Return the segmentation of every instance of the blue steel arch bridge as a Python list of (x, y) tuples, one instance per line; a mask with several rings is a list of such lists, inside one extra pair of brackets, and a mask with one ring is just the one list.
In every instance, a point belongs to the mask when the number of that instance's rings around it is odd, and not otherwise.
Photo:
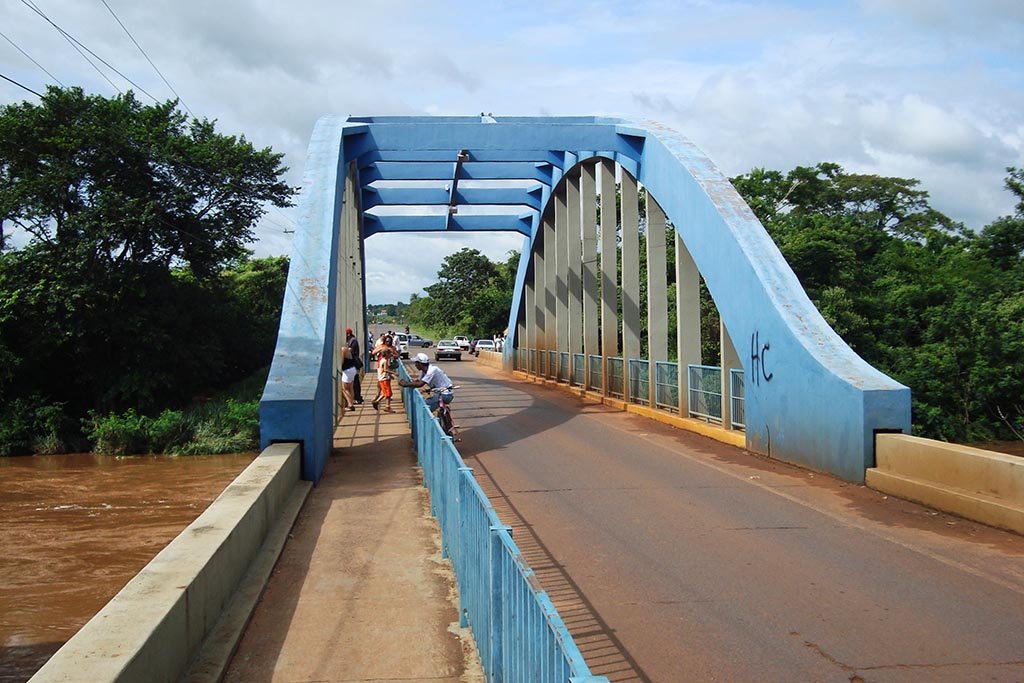
[[(366, 339), (363, 241), (383, 232), (514, 231), (524, 236), (504, 350), (505, 367), (519, 369), (670, 411), (719, 421), (723, 428), (742, 430), (746, 449), (860, 482), (873, 463), (876, 432), (910, 432), (910, 390), (870, 366), (846, 345), (817, 311), (771, 238), (725, 176), (689, 140), (657, 123), (593, 117), (325, 117), (317, 123), (310, 144), (278, 343), (260, 409), (262, 442), (302, 442), (304, 478), (317, 481), (330, 454), (337, 407), (340, 332), (349, 326)], [(701, 358), (699, 287), (702, 277), (720, 313), (721, 358)], [(666, 252), (675, 249), (676, 301), (667, 301)], [(640, 300), (640, 231), (646, 230), (647, 296)], [(675, 305), (677, 329), (668, 329), (668, 309)], [(676, 339), (676, 359), (669, 359), (670, 335)], [(645, 197), (645, 217), (641, 220), (640, 195)]]

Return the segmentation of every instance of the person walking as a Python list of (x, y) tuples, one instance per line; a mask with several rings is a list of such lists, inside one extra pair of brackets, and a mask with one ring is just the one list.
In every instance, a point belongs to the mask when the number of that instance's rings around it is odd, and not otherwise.
[(356, 370), (354, 378), (351, 383), (353, 399), (354, 404), (363, 404), (364, 402), (361, 392), (361, 384), (359, 370), (363, 369), (359, 342), (354, 333), (351, 327), (346, 329), (346, 342), (353, 360), (353, 365)]
[(341, 353), (342, 363), (341, 367), (342, 395), (343, 411), (355, 411), (352, 385), (353, 381), (358, 375), (358, 371), (353, 360), (350, 347), (346, 344), (341, 349)]
[(385, 399), (386, 403), (385, 412), (393, 412), (391, 404), (393, 395), (392, 384), (393, 371), (391, 367), (392, 360), (397, 358), (398, 354), (394, 347), (391, 336), (381, 336), (382, 343), (374, 350), (377, 366), (378, 394), (372, 402), (373, 410), (379, 410), (380, 402)]

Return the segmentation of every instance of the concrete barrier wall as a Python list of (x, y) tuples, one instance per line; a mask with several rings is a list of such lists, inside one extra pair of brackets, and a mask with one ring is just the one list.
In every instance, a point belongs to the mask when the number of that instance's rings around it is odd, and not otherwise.
[(866, 471), (866, 483), (873, 488), (988, 524), (1024, 533), (1024, 458), (970, 447), (900, 434), (878, 434), (876, 438), (876, 467)]
[(501, 352), (480, 350), (477, 360), (487, 365), (501, 369), (503, 364), (503, 355)]
[(266, 448), (191, 525), (170, 543), (32, 677), (31, 682), (71, 681), (96, 682), (177, 681), (184, 673), (248, 569), (300, 477), (301, 450), (298, 444), (275, 444)]

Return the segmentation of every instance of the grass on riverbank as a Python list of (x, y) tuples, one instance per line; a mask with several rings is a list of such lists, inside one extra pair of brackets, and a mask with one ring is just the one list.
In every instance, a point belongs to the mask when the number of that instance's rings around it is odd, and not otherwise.
[(139, 415), (133, 410), (118, 414), (99, 415), (92, 413), (85, 422), (85, 430), (95, 453), (118, 455), (147, 453), (186, 455), (229, 453), (256, 450), (259, 443), (259, 400), (269, 369), (264, 368), (209, 400), (197, 401), (182, 410), (165, 410), (155, 417)]

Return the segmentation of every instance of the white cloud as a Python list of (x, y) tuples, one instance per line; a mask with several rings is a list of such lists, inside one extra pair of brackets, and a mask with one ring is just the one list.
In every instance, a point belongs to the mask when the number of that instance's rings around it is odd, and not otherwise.
[[(289, 183), (300, 185), (309, 135), (317, 118), (328, 113), (375, 114), (602, 114), (659, 120), (690, 137), (729, 175), (760, 165), (782, 169), (829, 160), (860, 172), (918, 177), (938, 208), (976, 228), (1011, 210), (1013, 201), (1001, 188), (1005, 166), (1024, 164), (1024, 4), (1016, 0), (861, 0), (860, 4), (657, 0), (525, 3), (424, 3), (413, 0), (368, 3), (177, 0), (108, 1), (195, 113), (218, 120), (218, 128), (285, 153)], [(48, 0), (43, 8), (52, 18), (161, 99), (172, 95), (99, 2)], [(110, 95), (112, 90), (53, 29), (18, 2), (0, 6), (2, 30), (67, 84), (81, 84), (88, 90)], [(435, 237), (407, 237), (422, 258), (406, 259), (407, 246), (385, 248), (369, 240), (368, 280), (390, 299), (404, 298), (432, 279), (446, 252)], [(258, 228), (260, 254), (288, 252), (294, 211), (271, 212)], [(39, 90), (49, 79), (6, 42), (0, 42), (0, 72)], [(20, 101), (26, 93), (0, 81), (0, 102)], [(467, 244), (484, 244), (491, 236), (455, 235)]]

